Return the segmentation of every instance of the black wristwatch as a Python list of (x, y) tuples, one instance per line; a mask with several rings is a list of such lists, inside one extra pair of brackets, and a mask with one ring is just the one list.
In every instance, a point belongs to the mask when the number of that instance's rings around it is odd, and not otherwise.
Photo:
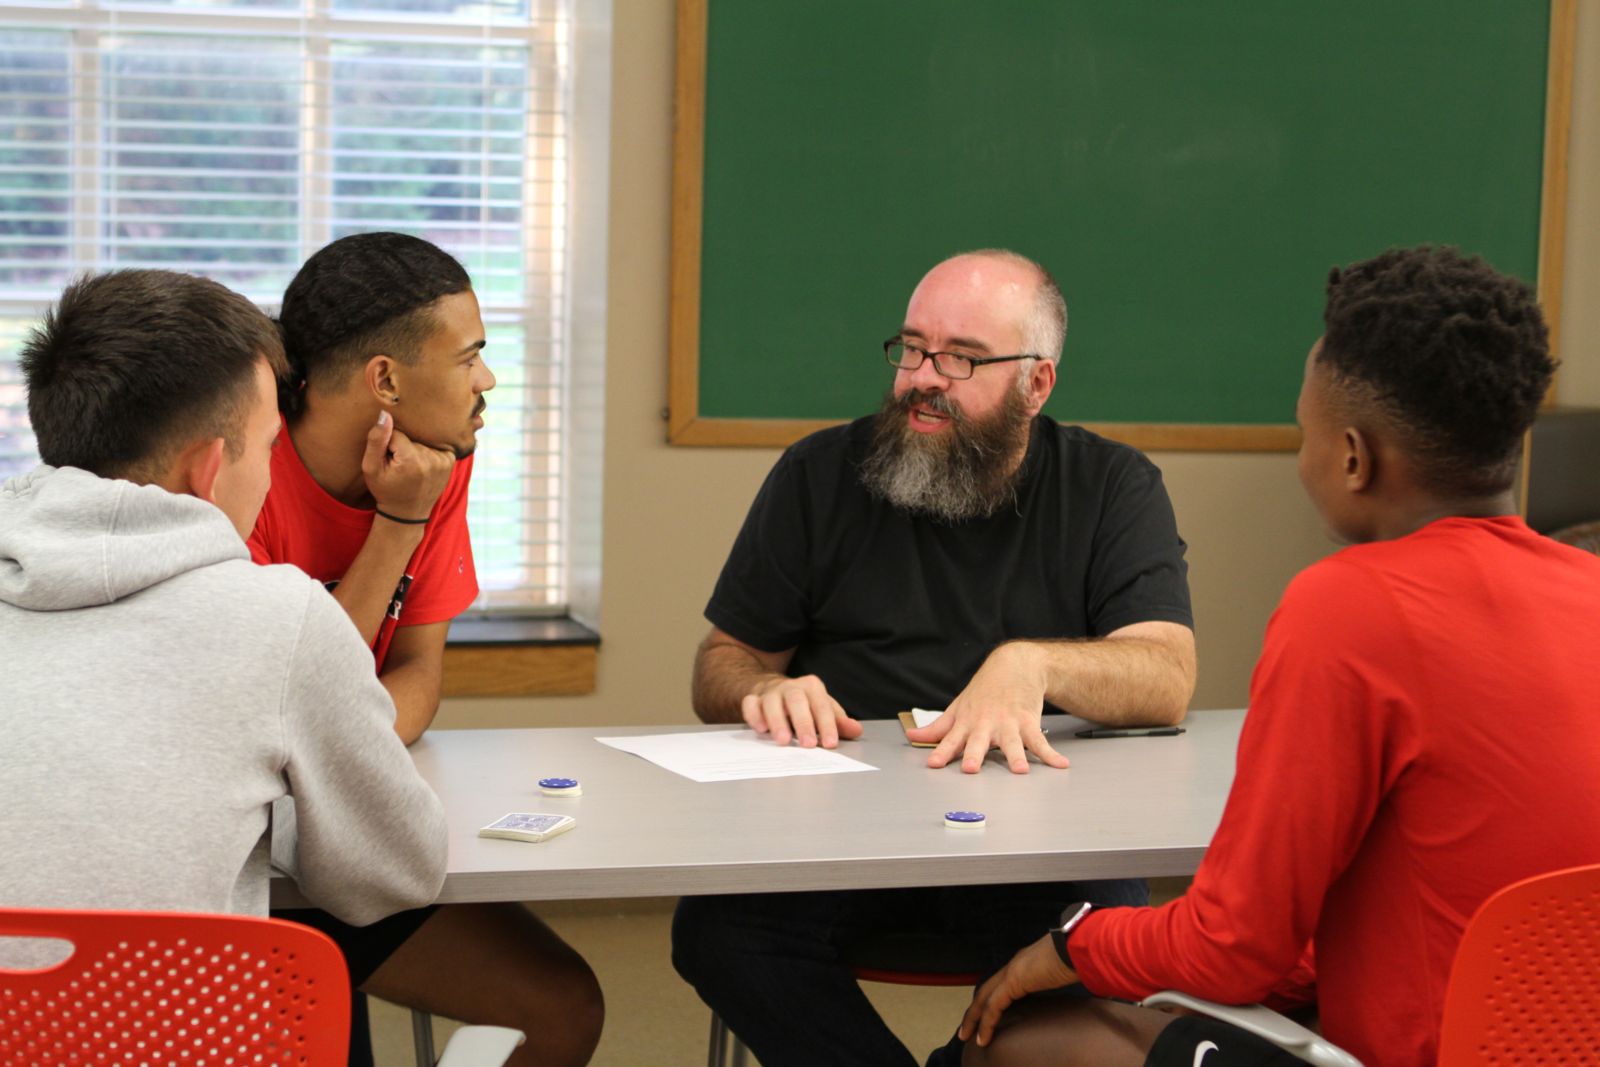
[(1060, 925), (1049, 930), (1055, 948), (1062, 961), (1070, 967), (1074, 965), (1069, 954), (1067, 940), (1070, 934), (1093, 909), (1094, 905), (1089, 902), (1079, 902), (1070, 905), (1062, 912)]

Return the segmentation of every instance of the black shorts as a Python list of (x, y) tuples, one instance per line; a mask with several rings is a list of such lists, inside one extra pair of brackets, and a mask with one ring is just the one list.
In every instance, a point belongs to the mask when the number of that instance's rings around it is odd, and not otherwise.
[(314, 928), (328, 935), (339, 947), (344, 956), (353, 989), (358, 989), (437, 909), (437, 904), (400, 912), (366, 926), (353, 926), (320, 909), (278, 909), (271, 912), (271, 917), (300, 923)]
[(1181, 1016), (1160, 1032), (1145, 1061), (1145, 1067), (1304, 1067), (1304, 1062), (1278, 1046), (1232, 1025), (1204, 1016)]

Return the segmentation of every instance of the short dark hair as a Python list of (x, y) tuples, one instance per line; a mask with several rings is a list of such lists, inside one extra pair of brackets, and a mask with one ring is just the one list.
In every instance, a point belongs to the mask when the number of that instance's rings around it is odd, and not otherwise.
[(285, 368), (281, 341), (270, 319), (244, 297), (209, 279), (169, 271), (140, 269), (86, 276), (72, 283), (25, 341), (19, 354), (28, 394), (28, 411), (41, 459), (49, 465), (78, 467), (103, 477), (154, 478), (177, 450), (198, 439), (222, 436), (233, 459), (242, 453), (244, 421), (255, 386), (255, 365), (264, 359), (275, 375)]
[(1479, 256), (1467, 257), (1454, 248), (1422, 247), (1392, 250), (1342, 269), (1334, 268), (1328, 277), (1324, 338), (1318, 361), (1334, 374), (1335, 383), (1354, 403), (1376, 405), (1401, 434), (1403, 445), (1416, 461), (1425, 487), (1448, 495), (1481, 496), (1502, 492), (1512, 484), (1523, 435), (1533, 421), (1556, 366), (1548, 352), (1548, 331), (1533, 291), (1524, 282), (1496, 271)]
[(291, 416), (302, 410), (304, 385), (337, 388), (373, 355), (383, 353), (409, 364), (419, 358), (421, 345), (437, 326), (431, 308), (439, 298), (471, 289), (471, 278), (456, 259), (425, 239), (394, 232), (375, 232), (346, 236), (322, 248), (305, 263), (285, 291), (279, 319), (291, 368), (288, 378), (280, 382), (280, 407)]

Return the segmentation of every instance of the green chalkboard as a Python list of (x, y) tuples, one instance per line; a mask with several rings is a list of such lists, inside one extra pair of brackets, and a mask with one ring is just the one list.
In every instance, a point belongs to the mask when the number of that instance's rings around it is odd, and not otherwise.
[(818, 423), (871, 411), (890, 380), (878, 344), (898, 328), (910, 290), (935, 261), (962, 249), (1003, 245), (1037, 258), (1054, 273), (1067, 296), (1071, 324), (1051, 415), (1089, 424), (1267, 427), (1290, 423), (1304, 354), (1318, 333), (1326, 270), (1397, 244), (1455, 243), (1532, 282), (1538, 273), (1552, 10), (1543, 0), (1343, 0), (1339, 4), (1235, 0), (1151, 0), (1136, 5), (1089, 0), (681, 0), (675, 241), (672, 417), (675, 440), (770, 444)]

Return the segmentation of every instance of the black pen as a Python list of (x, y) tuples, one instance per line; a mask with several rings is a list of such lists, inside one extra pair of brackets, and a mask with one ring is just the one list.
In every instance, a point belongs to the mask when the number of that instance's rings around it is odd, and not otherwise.
[(1076, 736), (1086, 738), (1108, 738), (1150, 736), (1176, 736), (1185, 732), (1184, 728), (1175, 726), (1157, 727), (1090, 728), (1077, 731)]

